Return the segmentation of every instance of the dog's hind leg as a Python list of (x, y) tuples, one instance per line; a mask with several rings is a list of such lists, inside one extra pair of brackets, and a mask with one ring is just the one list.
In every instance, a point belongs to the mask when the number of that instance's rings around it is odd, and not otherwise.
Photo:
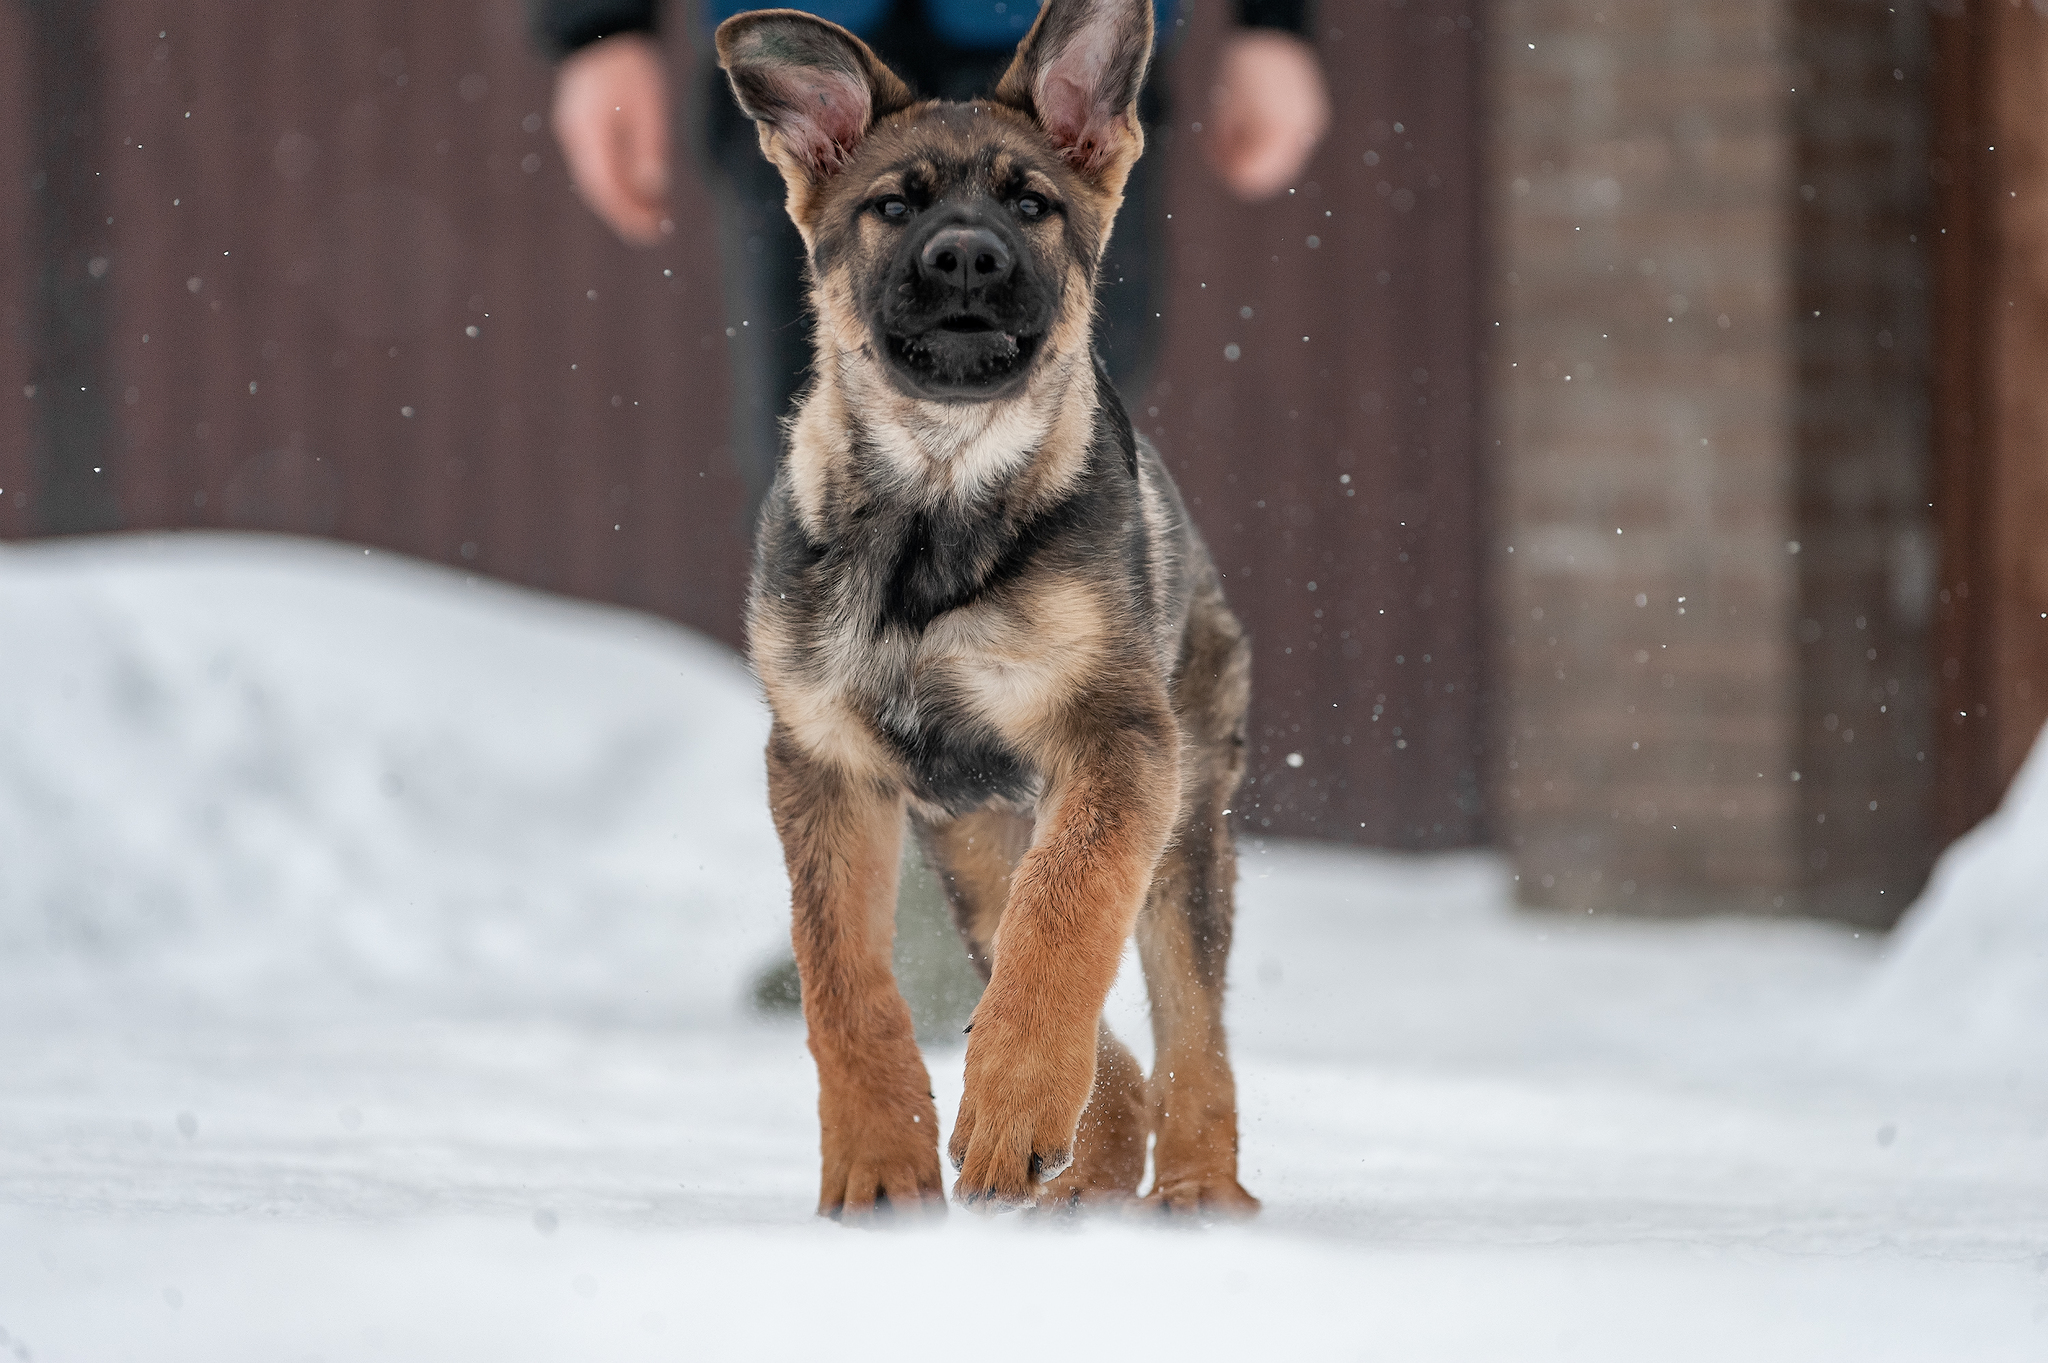
[(1232, 933), (1236, 858), (1225, 811), (1245, 773), (1244, 720), (1249, 692), (1248, 649), (1235, 619), (1213, 591), (1196, 598), (1175, 703), (1190, 741), (1181, 808), (1173, 841), (1158, 866), (1136, 931), (1151, 1003), (1156, 1058), (1152, 1077), (1155, 1177), (1151, 1197), (1166, 1211), (1252, 1214), (1260, 1204), (1238, 1184), (1236, 1102), (1223, 1022), (1225, 971)]
[(1130, 1050), (1102, 1022), (1098, 1022), (1096, 1077), (1077, 1130), (1074, 1165), (1040, 1189), (1040, 1206), (1077, 1206), (1124, 1203), (1135, 1199), (1143, 1177), (1152, 1120), (1144, 1071)]
[[(1150, 1112), (1144, 1073), (1133, 1055), (1103, 1024), (1098, 1023), (1095, 1081), (1080, 1120), (1072, 1167), (1040, 1189), (1040, 1205), (1069, 1205), (1123, 1201), (1134, 1197), (1142, 1180), (1150, 1128)], [(928, 862), (943, 884), (970, 960), (986, 983), (993, 970), (993, 943), (1017, 864), (1029, 847), (1033, 828), (1030, 817), (989, 805), (946, 823), (915, 822)]]
[(771, 809), (784, 846), (793, 900), (792, 933), (809, 1042), (819, 1073), (822, 1168), (819, 1214), (855, 1220), (883, 1209), (943, 1211), (936, 1110), (907, 1005), (894, 984), (891, 959), (904, 812), (901, 797), (843, 772), (805, 751), (779, 724), (771, 735), (767, 756)]
[(942, 883), (955, 924), (971, 962), (985, 985), (990, 980), (993, 964), (992, 945), (1016, 866), (1029, 847), (1034, 825), (1030, 817), (1003, 806), (988, 805), (953, 819), (935, 823), (918, 816), (912, 819), (929, 867)]

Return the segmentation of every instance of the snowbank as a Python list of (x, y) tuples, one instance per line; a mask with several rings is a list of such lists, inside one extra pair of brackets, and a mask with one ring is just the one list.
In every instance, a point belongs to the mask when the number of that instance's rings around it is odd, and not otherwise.
[(180, 535), (0, 549), (0, 951), (12, 971), (115, 970), (133, 979), (174, 980), (220, 998), (257, 979), (425, 990), (448, 1002), (532, 1001), (658, 1015), (730, 1013), (750, 971), (787, 930), (779, 850), (766, 814), (761, 755), (767, 722), (752, 679), (728, 650), (644, 616), (572, 604), (359, 548), (263, 536)]
[(2037, 1077), (2048, 1073), (2048, 731), (2044, 731), (1995, 814), (1953, 845), (1942, 858), (1929, 885), (1897, 929), (1887, 959), (1871, 989), (1866, 1018), (1907, 1060), (1930, 1066), (1982, 1063), (2015, 1066)]
[[(726, 649), (646, 616), (554, 599), (377, 552), (283, 537), (187, 534), (0, 549), (0, 970), (22, 980), (71, 970), (153, 988), (167, 981), (214, 1000), (369, 987), (457, 1006), (575, 1008), (653, 1018), (732, 1019), (753, 971), (784, 940), (786, 891), (762, 785), (765, 713), (746, 669)], [(2043, 740), (1997, 814), (1950, 850), (1859, 1007), (1835, 1014), (1849, 1032), (1927, 1064), (2048, 1061), (2048, 739)], [(1527, 985), (1519, 944), (1490, 866), (1442, 861), (1409, 891), (1340, 854), (1298, 853), (1276, 865), (1291, 890), (1271, 896), (1305, 944), (1369, 913), (1388, 942), (1420, 932), (1441, 968), (1358, 983), (1372, 963), (1338, 962), (1326, 992), (1375, 1011), (1346, 1035), (1401, 1038), (1411, 1054), (1450, 1058), (1469, 1038), (1482, 1051), (1506, 1034), (1488, 1005)], [(1520, 1011), (1523, 1054), (1582, 1053), (1610, 1009), (1635, 1003), (1671, 1014), (1656, 1044), (1758, 1059), (1728, 998), (1751, 950), (1749, 930), (1621, 924), (1571, 958), (1586, 987)], [(1862, 962), (1832, 949), (1803, 955), (1819, 1008)], [(1127, 979), (1111, 1012), (1141, 1035), (1143, 993)], [(1240, 951), (1238, 995), (1259, 997), (1267, 964)], [(1274, 870), (1251, 848), (1244, 895), (1256, 907)], [(1641, 960), (1621, 943), (1645, 932), (1662, 943)], [(1313, 959), (1289, 967), (1290, 983), (1318, 970)], [(1244, 928), (1255, 944), (1265, 915), (1252, 913)], [(1483, 996), (1443, 1006), (1468, 984)]]

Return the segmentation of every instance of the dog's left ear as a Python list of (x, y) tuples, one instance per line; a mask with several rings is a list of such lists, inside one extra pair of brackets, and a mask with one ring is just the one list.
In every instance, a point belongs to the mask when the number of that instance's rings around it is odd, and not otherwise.
[(807, 219), (815, 194), (852, 154), (876, 120), (913, 103), (912, 91), (859, 38), (837, 25), (795, 10), (761, 10), (736, 15), (719, 26), (715, 38), (720, 66), (727, 72), (736, 102), (758, 126), (763, 153), (781, 170), (790, 190), (789, 209), (799, 226), (808, 232)]
[(1153, 0), (1046, 0), (995, 91), (995, 99), (1029, 114), (1070, 162), (1117, 193), (1144, 145), (1136, 105), (1150, 59), (1153, 42)]

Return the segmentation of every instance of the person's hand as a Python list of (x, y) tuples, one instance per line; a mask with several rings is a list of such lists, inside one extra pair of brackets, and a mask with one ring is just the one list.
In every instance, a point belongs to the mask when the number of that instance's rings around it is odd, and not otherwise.
[(565, 58), (556, 78), (552, 123), (578, 192), (588, 206), (624, 239), (646, 246), (674, 228), (667, 214), (669, 132), (666, 76), (659, 45), (643, 34), (621, 34), (596, 41)]
[(1239, 198), (1253, 202), (1272, 196), (1297, 177), (1330, 125), (1330, 105), (1325, 81), (1314, 48), (1301, 38), (1273, 30), (1249, 29), (1236, 32), (1225, 40), (1213, 89), (1208, 135), (1203, 144), (1208, 158), (1226, 184)]

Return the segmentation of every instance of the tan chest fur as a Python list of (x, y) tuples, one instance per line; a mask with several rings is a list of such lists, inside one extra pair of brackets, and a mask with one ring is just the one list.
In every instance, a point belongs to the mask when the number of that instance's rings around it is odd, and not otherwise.
[(933, 730), (975, 729), (1013, 751), (1029, 765), (1059, 721), (1105, 665), (1116, 616), (1094, 583), (1040, 574), (941, 614), (919, 631), (897, 624), (866, 628), (875, 613), (871, 603), (842, 599), (835, 614), (854, 623), (806, 650), (771, 618), (756, 621), (756, 660), (774, 710), (803, 746), (851, 774), (899, 785), (909, 775), (897, 746), (905, 737), (959, 737)]

